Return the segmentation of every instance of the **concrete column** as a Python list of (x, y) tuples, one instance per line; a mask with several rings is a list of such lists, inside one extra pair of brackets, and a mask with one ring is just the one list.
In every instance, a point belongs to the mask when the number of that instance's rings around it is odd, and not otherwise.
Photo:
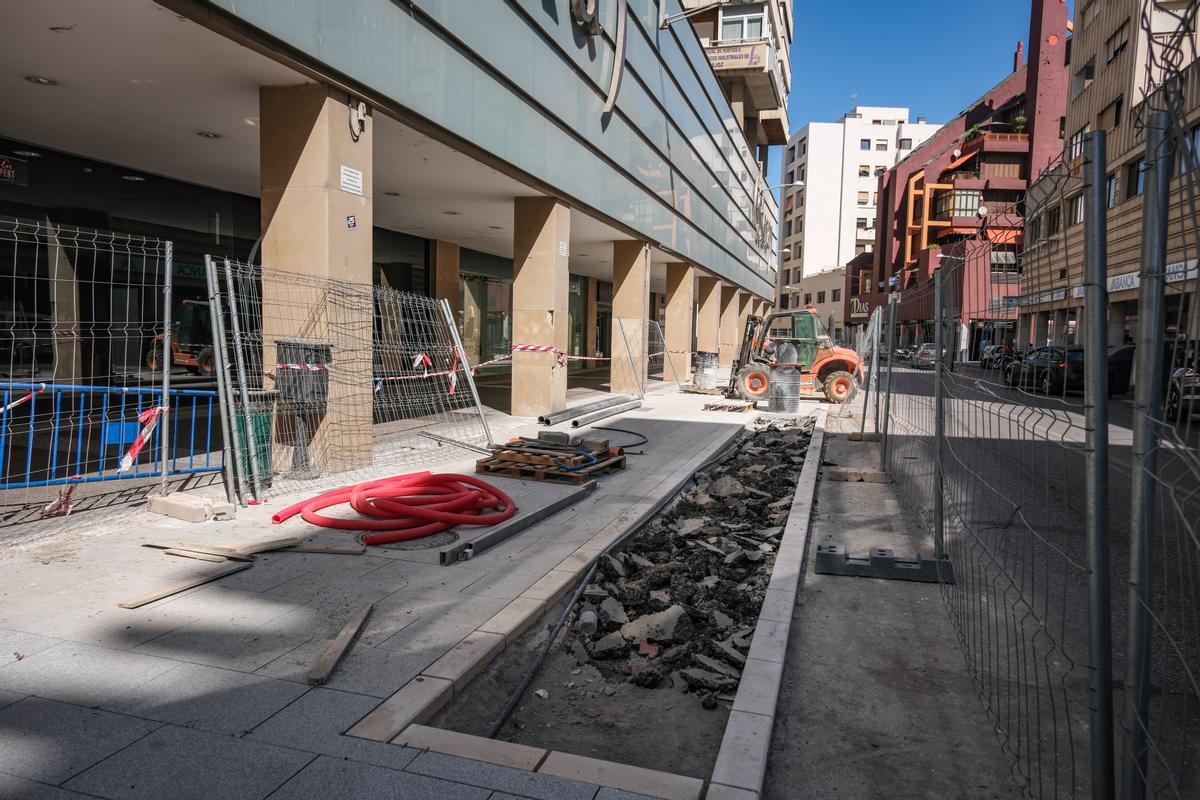
[[(329, 382), (325, 413), (310, 422), (308, 453), (311, 469), (318, 473), (343, 471), (369, 464), (372, 452), (373, 224), (373, 120), (368, 113), (363, 129), (349, 125), (350, 111), (345, 94), (313, 82), (301, 85), (260, 87), (259, 103), (262, 263), (268, 267), (348, 282), (346, 290), (328, 294), (265, 280), (262, 287), (264, 364), (276, 364), (276, 341), (293, 338), (324, 341), (332, 347), (331, 372), (339, 377)], [(291, 454), (282, 451), (295, 440), (287, 428), (292, 422), (282, 416), (275, 423), (280, 438), (272, 454), (277, 462), (291, 463)], [(309, 302), (312, 308), (297, 308), (296, 302)]]
[(1052, 312), (1036, 312), (1034, 315), (1034, 331), (1032, 344), (1036, 347), (1041, 347), (1047, 344), (1046, 340), (1049, 333), (1049, 322)]
[(745, 329), (746, 323), (752, 311), (753, 296), (747, 292), (739, 292), (739, 299), (738, 324), (738, 337)]
[(481, 281), (468, 281), (463, 285), (462, 297), (463, 307), (461, 313), (461, 338), (470, 364), (478, 364), (485, 360), (481, 354), (482, 339), (483, 311), (485, 304), (485, 284)]
[(432, 247), (432, 287), (435, 298), (448, 300), (455, 320), (459, 323), (461, 329), (464, 322), (459, 270), (460, 260), (460, 246), (441, 240), (435, 240)]
[(598, 296), (597, 291), (598, 284), (597, 279), (590, 277), (585, 277), (586, 295), (586, 304), (588, 316), (585, 332), (585, 354), (589, 356), (597, 356), (597, 318), (596, 309)]
[(1017, 321), (1016, 328), (1015, 346), (1019, 349), (1026, 347), (1030, 342), (1031, 319), (1029, 314), (1020, 314)]
[[(568, 244), (570, 237), (570, 208), (552, 198), (525, 197), (516, 199), (514, 206), (513, 344), (551, 345), (566, 353), (569, 345), (568, 296), (569, 289)], [(532, 417), (564, 409), (566, 405), (567, 369), (552, 352), (514, 352), (512, 371), (512, 412), (514, 416)]]
[(1061, 309), (1053, 311), (1053, 344), (1063, 346), (1067, 343), (1067, 323), (1068, 315), (1066, 309)]
[[(80, 287), (86, 285), (86, 279), (81, 281), (69, 255), (83, 256), (81, 252), (61, 245), (57, 238), (57, 227), (48, 217), (45, 221), (51, 245), (47, 252), (48, 264), (52, 283), (53, 323), (54, 327), (52, 376), (54, 380), (67, 383), (80, 383), (84, 373), (82, 360), (81, 335), (86, 323), (80, 319)], [(153, 344), (158, 348), (161, 352), (161, 344)], [(160, 351), (157, 358), (161, 361), (162, 357)]]
[(617, 394), (640, 394), (647, 381), (647, 339), (650, 275), (649, 247), (642, 241), (615, 241), (613, 247), (612, 358), (610, 376), (610, 392)]
[[(664, 335), (667, 351), (666, 358), (670, 360), (664, 378), (670, 378), (676, 374), (682, 383), (690, 382), (691, 373), (691, 352), (694, 333), (695, 303), (695, 269), (687, 263), (668, 263), (666, 269), (667, 309)], [(669, 351), (685, 351), (680, 354)]]
[(719, 365), (721, 369), (728, 369), (734, 360), (740, 341), (740, 332), (738, 328), (740, 304), (739, 298), (740, 292), (735, 286), (723, 283), (721, 287)]
[(720, 337), (721, 281), (716, 278), (702, 276), (697, 279), (698, 297), (698, 307), (696, 339), (696, 348), (698, 352), (718, 353)]
[(1125, 328), (1125, 302), (1109, 303), (1107, 323), (1108, 339), (1108, 346), (1116, 346), (1124, 344)]

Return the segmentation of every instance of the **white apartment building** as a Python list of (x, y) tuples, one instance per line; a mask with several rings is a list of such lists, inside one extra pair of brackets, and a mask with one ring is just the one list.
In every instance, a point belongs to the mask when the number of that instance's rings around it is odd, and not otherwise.
[[(830, 276), (817, 277), (842, 267), (857, 255), (872, 250), (875, 239), (876, 204), (879, 176), (932, 136), (941, 127), (921, 117), (910, 123), (908, 108), (857, 106), (836, 123), (811, 122), (791, 136), (782, 161), (780, 181), (785, 187), (782, 191), (780, 254), (776, 305), (780, 309), (803, 307), (806, 293), (816, 298), (818, 290), (827, 297), (824, 305), (815, 304), (825, 320), (833, 319), (837, 328), (842, 327), (842, 303), (831, 300)], [(820, 290), (805, 283), (819, 280)], [(802, 187), (787, 188), (787, 184), (802, 183)]]

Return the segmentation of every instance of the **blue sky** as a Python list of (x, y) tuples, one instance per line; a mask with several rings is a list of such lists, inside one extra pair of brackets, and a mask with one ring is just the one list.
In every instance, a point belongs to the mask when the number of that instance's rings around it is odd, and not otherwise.
[[(985, 3), (968, 0), (795, 0), (795, 38), (791, 49), (792, 85), (788, 109), (793, 133), (810, 121), (835, 121), (856, 104), (909, 107), (913, 118), (926, 115), (930, 122), (942, 123), (952, 118), (1010, 71), (1017, 40), (1023, 40), (1027, 54), (1030, 0), (994, 0)], [(770, 182), (778, 183), (780, 152), (772, 152)]]

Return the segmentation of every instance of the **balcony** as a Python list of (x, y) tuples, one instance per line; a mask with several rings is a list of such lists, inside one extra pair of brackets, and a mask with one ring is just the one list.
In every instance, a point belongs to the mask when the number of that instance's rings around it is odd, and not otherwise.
[[(778, 58), (777, 47), (768, 38), (751, 40), (725, 41), (710, 42), (705, 48), (711, 66), (722, 83), (743, 82), (754, 106), (762, 111), (782, 110), (786, 101), (785, 79)], [(785, 127), (782, 132), (783, 138), (778, 144), (786, 141), (787, 131)], [(786, 122), (786, 116), (781, 121)]]
[(977, 146), (985, 153), (1016, 153), (1021, 154), (1028, 153), (1030, 149), (1029, 133), (1000, 133), (990, 132), (981, 134), (965, 142), (967, 147)]

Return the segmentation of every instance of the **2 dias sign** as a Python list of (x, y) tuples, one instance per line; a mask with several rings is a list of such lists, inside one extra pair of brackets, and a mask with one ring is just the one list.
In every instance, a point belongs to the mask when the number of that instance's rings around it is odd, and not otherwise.
[(872, 309), (869, 303), (857, 297), (850, 297), (850, 319), (857, 319), (869, 317)]

